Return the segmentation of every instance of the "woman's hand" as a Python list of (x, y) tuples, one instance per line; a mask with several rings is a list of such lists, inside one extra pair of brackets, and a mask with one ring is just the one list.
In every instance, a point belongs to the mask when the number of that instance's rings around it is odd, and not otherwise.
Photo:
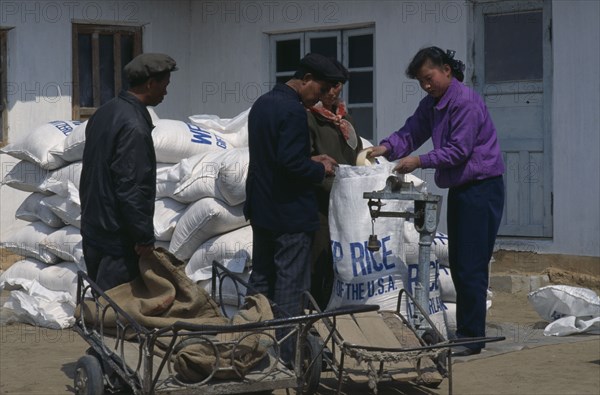
[(368, 159), (372, 159), (379, 156), (385, 155), (388, 149), (384, 146), (382, 145), (378, 145), (380, 146), (375, 146), (364, 149), (367, 151), (367, 157)]
[(416, 156), (411, 156), (400, 159), (398, 163), (394, 169), (397, 173), (404, 174), (410, 173), (416, 169), (421, 167), (420, 157)]

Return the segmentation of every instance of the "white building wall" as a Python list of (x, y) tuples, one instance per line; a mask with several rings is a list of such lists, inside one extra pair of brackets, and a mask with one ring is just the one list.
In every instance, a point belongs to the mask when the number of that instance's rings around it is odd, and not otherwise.
[[(194, 114), (217, 114), (223, 117), (231, 117), (250, 107), (256, 98), (269, 89), (269, 34), (302, 30), (333, 29), (372, 24), (375, 30), (375, 108), (377, 120), (376, 141), (402, 126), (406, 118), (411, 115), (422, 95), (418, 85), (404, 76), (404, 69), (414, 53), (422, 46), (435, 45), (456, 50), (458, 59), (467, 59), (468, 37), (471, 20), (468, 3), (463, 1), (288, 1), (266, 2), (242, 1), (164, 1), (106, 1), (48, 2), (61, 7), (63, 15), (58, 19), (49, 5), (46, 10), (30, 8), (6, 9), (6, 4), (34, 3), (43, 8), (44, 2), (2, 2), (1, 26), (15, 26), (9, 34), (9, 138), (49, 120), (70, 118), (71, 44), (71, 19), (97, 19), (99, 6), (103, 21), (132, 21), (144, 24), (144, 51), (169, 52), (177, 61), (181, 69), (173, 74), (168, 97), (156, 110), (160, 117), (178, 119)], [(550, 240), (506, 240), (503, 245), (535, 252), (600, 256), (600, 220), (599, 155), (600, 61), (594, 48), (600, 40), (598, 18), (600, 3), (591, 1), (553, 1), (552, 5), (553, 21), (553, 107), (552, 124), (554, 212), (554, 237)], [(18, 205), (18, 200), (3, 186), (0, 190), (0, 232), (14, 221), (10, 218)], [(428, 182), (430, 191), (444, 195), (433, 183), (433, 171), (427, 170), (416, 174)], [(2, 157), (2, 171), (4, 176), (7, 159)], [(446, 229), (443, 218), (439, 229)], [(431, 149), (427, 144), (419, 152)], [(467, 81), (471, 65), (467, 64)]]
[[(8, 141), (16, 141), (35, 127), (50, 121), (71, 119), (72, 71), (72, 21), (105, 24), (124, 24), (143, 25), (143, 51), (148, 52), (164, 52), (172, 56), (178, 63), (181, 69), (173, 74), (167, 99), (155, 110), (160, 117), (184, 120), (190, 112), (189, 83), (191, 72), (189, 65), (190, 5), (189, 1), (131, 1), (97, 0), (68, 2), (56, 1), (3, 1), (0, 5), (0, 26), (13, 28), (8, 33), (8, 70), (7, 75)], [(0, 237), (15, 223), (14, 214), (26, 194), (2, 185), (0, 189)], [(2, 154), (0, 160), (1, 178), (16, 164), (17, 160)]]
[(580, 0), (581, 1), (553, 1), (553, 55), (554, 59), (553, 80), (553, 110), (552, 120), (554, 219), (554, 239), (548, 251), (555, 253), (594, 256), (600, 256), (600, 175), (600, 88), (600, 56), (596, 47), (600, 41), (600, 2)]

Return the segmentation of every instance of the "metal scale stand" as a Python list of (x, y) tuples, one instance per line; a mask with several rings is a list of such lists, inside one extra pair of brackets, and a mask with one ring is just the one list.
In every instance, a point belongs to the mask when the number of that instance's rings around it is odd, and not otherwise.
[[(423, 193), (416, 190), (413, 183), (404, 182), (399, 177), (392, 175), (387, 178), (384, 190), (363, 193), (364, 199), (369, 199), (368, 205), (372, 222), (372, 233), (369, 237), (368, 248), (371, 252), (379, 251), (380, 245), (374, 230), (375, 220), (380, 217), (395, 217), (409, 219), (413, 217), (415, 228), (419, 234), (418, 266), (419, 270), (414, 296), (417, 303), (424, 308), (427, 308), (429, 301), (430, 259), (431, 245), (438, 225), (442, 200), (442, 196), (429, 193)], [(380, 209), (385, 205), (381, 200), (409, 200), (414, 201), (414, 212), (385, 212)], [(432, 327), (419, 309), (414, 308), (413, 324), (420, 337)]]

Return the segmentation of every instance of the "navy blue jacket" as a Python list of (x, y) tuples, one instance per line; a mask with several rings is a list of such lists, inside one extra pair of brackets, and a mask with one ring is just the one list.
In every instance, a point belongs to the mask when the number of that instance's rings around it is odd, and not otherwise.
[(144, 104), (131, 94), (123, 91), (118, 96), (99, 108), (89, 120), (86, 129), (86, 141), (84, 150), (80, 186), (81, 216), (81, 233), (86, 243), (107, 254), (118, 256), (131, 249), (135, 243), (145, 245), (155, 242), (153, 223), (156, 189), (156, 160), (152, 137), (153, 124), (149, 113)]
[(325, 175), (324, 166), (310, 159), (311, 152), (306, 110), (296, 91), (284, 84), (277, 84), (274, 89), (258, 98), (250, 110), (248, 122), (250, 163), (246, 187), (246, 200), (243, 212), (252, 224), (275, 232), (288, 233), (306, 232), (318, 229), (319, 223), (317, 212), (318, 208), (315, 192), (315, 185), (321, 182)]

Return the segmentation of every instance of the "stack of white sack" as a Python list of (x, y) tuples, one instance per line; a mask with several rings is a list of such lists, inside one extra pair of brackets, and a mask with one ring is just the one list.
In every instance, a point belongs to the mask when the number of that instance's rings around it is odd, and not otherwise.
[[(13, 291), (4, 307), (11, 310), (11, 319), (49, 327), (67, 327), (73, 324), (73, 310), (76, 298), (77, 270), (86, 270), (81, 245), (79, 188), (86, 124), (73, 121), (58, 121), (41, 126), (18, 142), (3, 148), (2, 152), (19, 159), (2, 180), (3, 184), (30, 193), (15, 214), (16, 218), (29, 222), (23, 227), (4, 236), (0, 247), (26, 258), (15, 263), (0, 276), (0, 288)], [(247, 110), (235, 118), (235, 123), (212, 116), (198, 116), (209, 120), (212, 127), (221, 122), (222, 126), (215, 131), (201, 126), (174, 120), (160, 120), (150, 110), (155, 126), (153, 136), (157, 161), (157, 199), (155, 203), (154, 228), (158, 246), (164, 246), (181, 259), (189, 262), (187, 273), (197, 281), (206, 280), (212, 261), (217, 260), (247, 277), (251, 258), (251, 230), (242, 213), (248, 164), (248, 147), (235, 148), (229, 141), (247, 142)]]
[(55, 328), (64, 328), (72, 325), (76, 288), (76, 272), (83, 264), (79, 230), (72, 225), (78, 225), (78, 217), (74, 212), (78, 203), (77, 191), (79, 164), (71, 164), (61, 156), (64, 142), (68, 135), (86, 126), (76, 121), (55, 121), (38, 127), (18, 141), (2, 148), (1, 152), (18, 159), (3, 178), (3, 184), (30, 193), (17, 210), (14, 216), (28, 223), (4, 235), (0, 245), (8, 251), (24, 257), (24, 259), (15, 263), (0, 276), (0, 289), (13, 289), (5, 306), (13, 311), (12, 319)]

